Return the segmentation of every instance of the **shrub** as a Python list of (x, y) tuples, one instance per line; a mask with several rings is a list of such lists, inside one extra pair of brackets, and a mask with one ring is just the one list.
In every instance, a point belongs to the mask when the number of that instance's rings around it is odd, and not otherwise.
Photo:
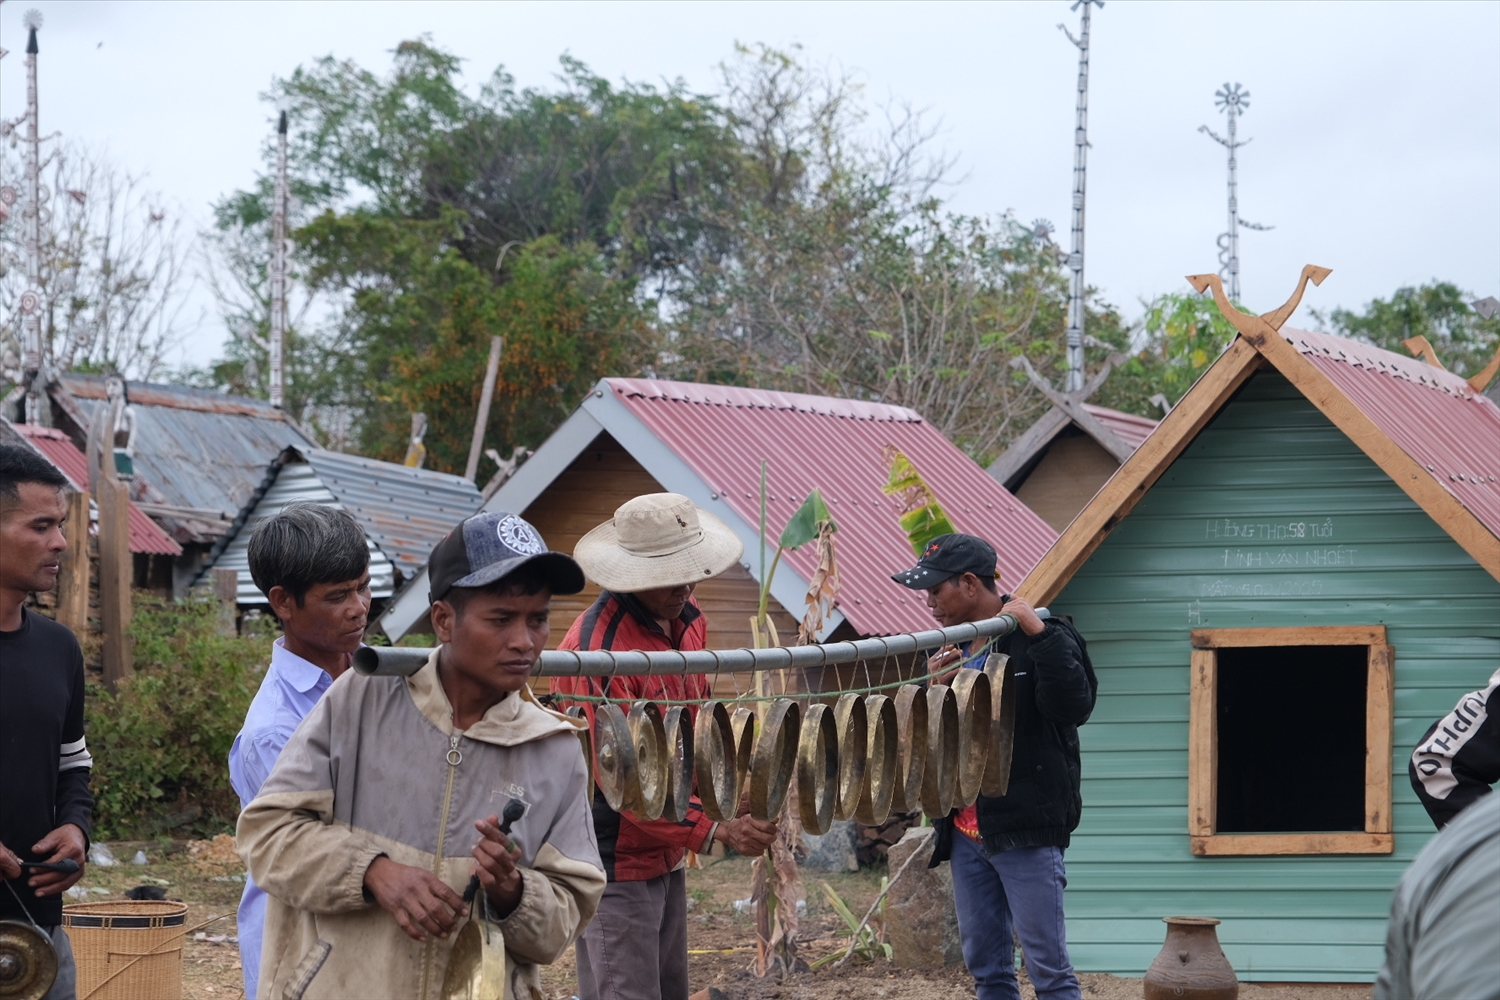
[(263, 636), (225, 636), (216, 631), (215, 603), (201, 598), (169, 603), (138, 592), (130, 632), (134, 640), (134, 675), (122, 682), (114, 694), (90, 678), (86, 707), (87, 734), (94, 760), (95, 836), (99, 838), (145, 838), (180, 828), (206, 836), (232, 829), (240, 807), (228, 779), (227, 756), (269, 659), (269, 640)]

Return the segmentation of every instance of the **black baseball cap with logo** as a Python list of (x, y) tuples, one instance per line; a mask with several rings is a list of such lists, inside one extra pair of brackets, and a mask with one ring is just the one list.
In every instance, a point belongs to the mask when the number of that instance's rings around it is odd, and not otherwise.
[(972, 573), (981, 578), (998, 578), (996, 551), (989, 543), (975, 536), (955, 533), (939, 536), (928, 543), (915, 567), (892, 575), (892, 580), (914, 590), (927, 590), (963, 573)]
[(442, 600), (453, 587), (483, 587), (510, 574), (522, 566), (534, 563), (547, 580), (552, 593), (565, 595), (579, 593), (585, 585), (585, 577), (579, 565), (569, 555), (549, 550), (539, 533), (530, 523), (512, 513), (483, 511), (468, 518), (452, 530), (434, 549), (429, 561), (430, 601)]

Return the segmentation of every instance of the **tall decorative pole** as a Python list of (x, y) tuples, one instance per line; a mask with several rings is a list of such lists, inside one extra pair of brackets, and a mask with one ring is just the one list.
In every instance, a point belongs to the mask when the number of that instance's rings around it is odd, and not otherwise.
[(287, 116), (284, 110), (279, 115), (277, 140), (278, 146), (272, 222), (273, 233), (270, 278), (271, 303), (269, 341), (269, 401), (273, 407), (282, 408), (284, 404), (284, 372), (283, 355), (288, 316), (287, 296), (286, 216), (288, 199), (287, 176)]
[(22, 369), (27, 391), (25, 402), (25, 419), (28, 424), (49, 424), (50, 408), (44, 405), (44, 386), (37, 385), (44, 358), (41, 323), (43, 302), (40, 250), (43, 203), (47, 196), (41, 184), (40, 141), (38, 109), (37, 62), (38, 51), (37, 33), (43, 22), (40, 12), (30, 9), (23, 17), (29, 33), (26, 51), (27, 85), (26, 143), (27, 203), (23, 209), (24, 239), (27, 262), (27, 288), (22, 294), (19, 304), (22, 315)]
[(1087, 111), (1091, 5), (1104, 6), (1104, 0), (1077, 0), (1070, 9), (1077, 11), (1081, 7), (1080, 35), (1075, 38), (1064, 24), (1058, 26), (1079, 50), (1079, 63), (1075, 139), (1074, 182), (1072, 200), (1072, 249), (1067, 262), (1072, 273), (1070, 302), (1066, 335), (1068, 369), (1065, 378), (1065, 391), (1072, 393), (1083, 389), (1085, 370), (1084, 336), (1085, 310), (1084, 252), (1087, 139)]
[(1220, 267), (1219, 274), (1228, 284), (1228, 295), (1231, 301), (1240, 302), (1238, 239), (1240, 227), (1262, 231), (1274, 228), (1242, 220), (1238, 217), (1237, 194), (1237, 149), (1252, 140), (1237, 140), (1237, 119), (1239, 114), (1248, 109), (1250, 94), (1237, 82), (1232, 85), (1226, 82), (1221, 90), (1216, 92), (1216, 106), (1228, 116), (1228, 138), (1221, 137), (1207, 126), (1200, 126), (1199, 131), (1208, 135), (1226, 148), (1228, 156), (1228, 231), (1218, 237)]

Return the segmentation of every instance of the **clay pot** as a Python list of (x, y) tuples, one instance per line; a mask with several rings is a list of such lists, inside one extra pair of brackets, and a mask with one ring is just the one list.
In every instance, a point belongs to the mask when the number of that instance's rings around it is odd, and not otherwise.
[(1236, 1000), (1238, 993), (1238, 979), (1218, 943), (1215, 927), (1221, 922), (1215, 918), (1178, 916), (1163, 918), (1168, 925), (1167, 937), (1162, 949), (1146, 973), (1144, 981), (1144, 1000)]

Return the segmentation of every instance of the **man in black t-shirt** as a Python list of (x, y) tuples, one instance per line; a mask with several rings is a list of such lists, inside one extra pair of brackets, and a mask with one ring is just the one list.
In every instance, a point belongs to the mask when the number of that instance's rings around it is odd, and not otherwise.
[[(49, 934), (58, 953), (59, 973), (45, 1000), (71, 1000), (75, 995), (76, 971), (69, 942), (61, 927), (61, 893), (81, 878), (90, 829), (93, 800), (89, 790), (91, 760), (84, 738), (84, 667), (78, 642), (69, 629), (23, 607), (29, 593), (50, 590), (56, 582), (66, 541), (62, 532), (68, 482), (56, 468), (30, 449), (0, 445), (0, 611), (0, 754), (0, 875), (7, 884), (0, 892), (0, 920), (33, 921)], [(27, 862), (57, 863), (68, 859), (78, 863), (78, 870), (71, 873), (21, 868)]]

